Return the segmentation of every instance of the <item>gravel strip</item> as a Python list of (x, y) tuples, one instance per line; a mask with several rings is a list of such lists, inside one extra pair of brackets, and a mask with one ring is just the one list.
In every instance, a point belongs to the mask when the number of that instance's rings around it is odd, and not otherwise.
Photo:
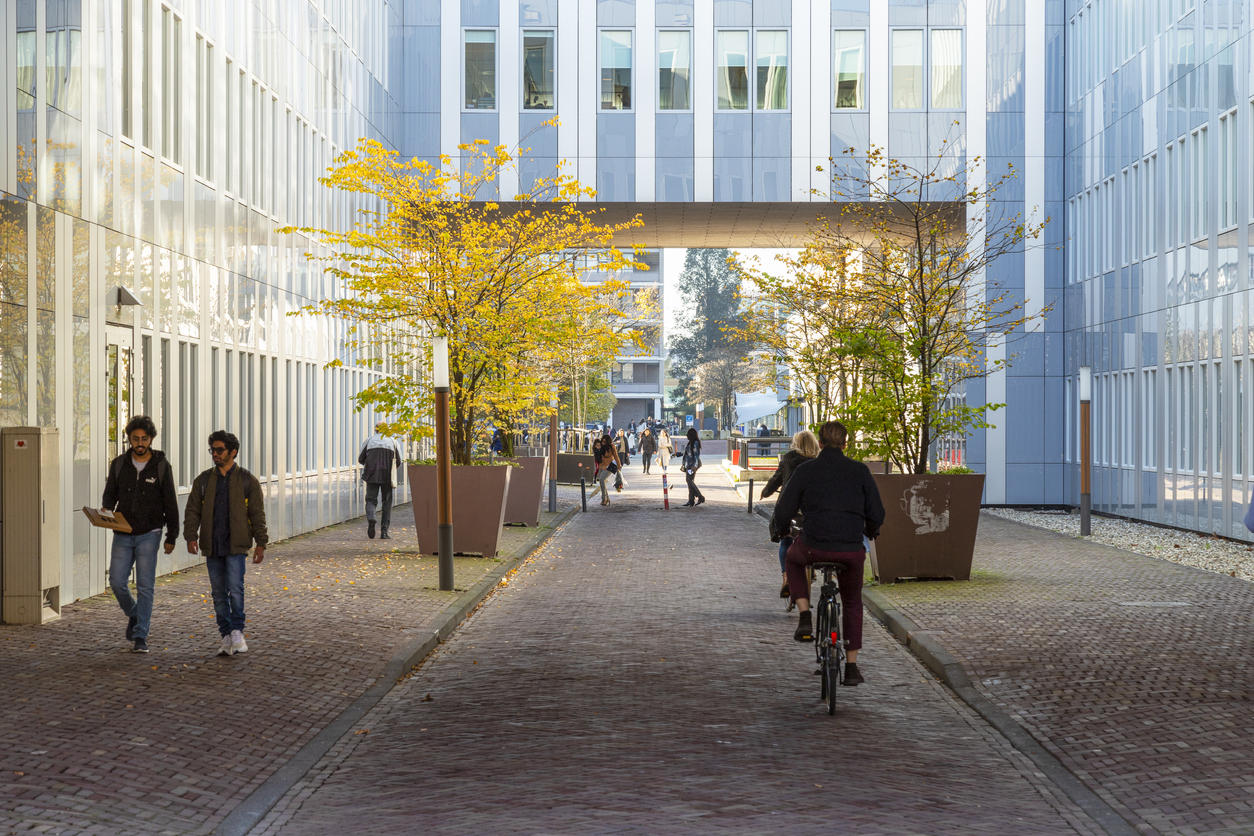
[[(1127, 520), (1106, 518), (1094, 515), (1091, 519), (1093, 531), (1090, 540), (1132, 552), (1254, 582), (1254, 548), (1241, 543)], [(1080, 517), (1078, 513), (1071, 514), (1056, 512), (989, 508), (984, 511), (1008, 519), (1079, 538)]]

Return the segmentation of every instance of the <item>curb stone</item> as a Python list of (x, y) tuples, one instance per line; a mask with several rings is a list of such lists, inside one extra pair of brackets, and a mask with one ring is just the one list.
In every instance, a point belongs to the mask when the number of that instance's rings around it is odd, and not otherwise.
[[(862, 594), (863, 604), (880, 623), (965, 703), (1004, 737), (1110, 836), (1140, 836), (1140, 832), (1087, 786), (1006, 712), (991, 701), (973, 685), (958, 659), (895, 607), (885, 595), (877, 590), (864, 588)], [(760, 504), (755, 504), (754, 512), (768, 521), (772, 512)]]
[(307, 772), (410, 671), (454, 632), (458, 625), (483, 602), (502, 580), (556, 535), (562, 526), (575, 516), (580, 507), (574, 506), (561, 514), (548, 529), (540, 529), (519, 549), (448, 606), (436, 618), (430, 635), (416, 637), (399, 648), (387, 662), (372, 686), (327, 725), (226, 816), (212, 832), (214, 836), (246, 836)]

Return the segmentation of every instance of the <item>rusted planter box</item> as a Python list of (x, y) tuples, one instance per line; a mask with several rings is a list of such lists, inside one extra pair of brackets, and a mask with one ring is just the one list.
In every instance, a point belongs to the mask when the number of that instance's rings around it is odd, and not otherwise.
[(892, 583), (904, 578), (969, 580), (985, 478), (983, 474), (938, 475), (928, 474), (874, 474), (886, 512), (886, 519), (871, 555), (872, 569), (876, 580), (882, 583)]
[(547, 477), (547, 456), (518, 456), (508, 460), (512, 465), (505, 511), (504, 522), (520, 524), (533, 527), (538, 525)]
[[(452, 470), (453, 546), (456, 553), (495, 557), (498, 550), (513, 467), (505, 466), (454, 466)], [(437, 528), (437, 478), (435, 465), (406, 465), (413, 498), (412, 505), (420, 552), (435, 555), (438, 551)]]

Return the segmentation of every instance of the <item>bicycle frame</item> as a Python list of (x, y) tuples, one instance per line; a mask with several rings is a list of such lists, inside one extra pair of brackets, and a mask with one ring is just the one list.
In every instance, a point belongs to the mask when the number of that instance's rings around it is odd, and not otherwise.
[(826, 564), (822, 568), (823, 580), (816, 609), (814, 636), (816, 659), (822, 679), (821, 697), (829, 703), (829, 714), (835, 714), (835, 688), (840, 680), (842, 667), (847, 659), (842, 634), (842, 611), (834, 569)]

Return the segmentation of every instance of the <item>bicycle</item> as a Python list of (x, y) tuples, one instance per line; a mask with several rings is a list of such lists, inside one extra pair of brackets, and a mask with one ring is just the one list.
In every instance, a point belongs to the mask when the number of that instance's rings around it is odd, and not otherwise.
[(811, 567), (824, 576), (815, 610), (814, 638), (816, 658), (819, 668), (815, 673), (821, 677), (821, 699), (827, 702), (829, 715), (835, 715), (837, 686), (841, 684), (846, 655), (842, 633), (842, 610), (835, 575), (848, 570), (842, 563), (815, 563)]

